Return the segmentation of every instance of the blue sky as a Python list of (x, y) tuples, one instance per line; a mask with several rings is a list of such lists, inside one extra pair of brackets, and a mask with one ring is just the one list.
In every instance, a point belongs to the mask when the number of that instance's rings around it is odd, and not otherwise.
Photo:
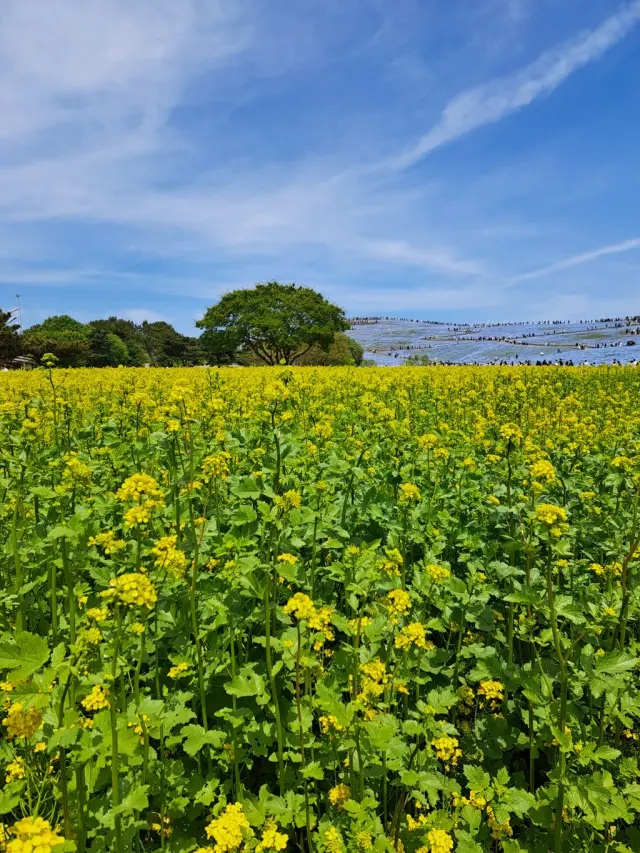
[(82, 320), (115, 314), (133, 319), (167, 319), (185, 332), (224, 291), (275, 278), (316, 287), (351, 313), (463, 320), (585, 318), (640, 312), (640, 1), (590, 0), (4, 0), (0, 36), (0, 306), (13, 308), (19, 291), (26, 326), (54, 313), (69, 313)]

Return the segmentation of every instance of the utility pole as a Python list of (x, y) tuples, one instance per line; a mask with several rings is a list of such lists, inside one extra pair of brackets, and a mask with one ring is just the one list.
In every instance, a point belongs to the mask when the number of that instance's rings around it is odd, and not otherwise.
[(16, 294), (17, 303), (18, 307), (19, 321), (20, 334), (24, 333), (23, 332), (22, 317), (20, 302), (20, 294)]

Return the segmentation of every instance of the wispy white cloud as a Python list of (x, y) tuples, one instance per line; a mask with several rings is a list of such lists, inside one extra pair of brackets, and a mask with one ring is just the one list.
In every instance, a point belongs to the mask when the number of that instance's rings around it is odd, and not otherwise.
[(634, 238), (623, 242), (602, 247), (594, 250), (569, 257), (562, 260), (536, 270), (515, 277), (511, 280), (515, 282), (540, 278), (557, 272), (590, 263), (603, 257), (633, 250), (640, 249), (640, 238)]
[(480, 277), (487, 274), (484, 263), (479, 260), (459, 257), (450, 247), (433, 247), (424, 248), (415, 246), (403, 240), (392, 240), (380, 239), (373, 241), (361, 241), (356, 247), (364, 254), (369, 257), (433, 271), (450, 275), (456, 275)]
[(545, 53), (528, 66), (513, 75), (471, 89), (455, 96), (444, 109), (439, 122), (415, 144), (390, 161), (389, 165), (401, 169), (413, 166), (432, 151), (480, 127), (493, 123), (551, 93), (573, 73), (602, 56), (625, 37), (640, 21), (640, 0), (626, 4), (594, 30), (584, 32)]

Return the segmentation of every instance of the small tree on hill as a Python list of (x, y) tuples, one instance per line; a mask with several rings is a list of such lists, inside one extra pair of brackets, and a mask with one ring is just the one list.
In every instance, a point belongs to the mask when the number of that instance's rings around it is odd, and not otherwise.
[(277, 364), (282, 361), (292, 365), (316, 344), (326, 351), (333, 341), (335, 334), (350, 328), (343, 310), (329, 302), (320, 294), (312, 289), (291, 284), (285, 285), (274, 281), (248, 289), (237, 290), (224, 295), (217, 304), (208, 309), (204, 316), (196, 325), (204, 330), (201, 341), (204, 352), (215, 362), (231, 361), (240, 352), (252, 351), (266, 364)]

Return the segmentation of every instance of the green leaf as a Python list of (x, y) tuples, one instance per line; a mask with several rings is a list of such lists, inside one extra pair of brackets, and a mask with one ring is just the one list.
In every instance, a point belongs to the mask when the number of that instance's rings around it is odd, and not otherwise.
[(467, 784), (470, 790), (481, 792), (487, 788), (490, 784), (491, 779), (489, 774), (477, 766), (469, 765), (464, 765), (463, 770), (467, 780)]
[(183, 746), (186, 753), (193, 757), (206, 745), (212, 745), (217, 748), (221, 747), (225, 740), (225, 733), (218, 730), (214, 730), (206, 731), (202, 726), (195, 724), (191, 724), (184, 727), (182, 734), (186, 736)]
[(11, 677), (12, 681), (21, 681), (25, 680), (45, 664), (49, 658), (49, 651), (46, 638), (23, 631), (17, 633), (14, 639), (0, 643), (0, 669), (7, 669), (12, 670)]
[(109, 810), (100, 820), (102, 824), (112, 828), (115, 822), (114, 820), (117, 815), (130, 814), (144, 810), (148, 807), (148, 798), (147, 793), (149, 786), (146, 785), (142, 786), (136, 786), (124, 799), (119, 805)]
[(555, 599), (556, 613), (574, 624), (584, 624), (585, 620), (584, 609), (581, 605), (577, 603), (575, 599), (567, 595), (558, 595)]
[(324, 774), (320, 762), (316, 761), (311, 761), (302, 770), (302, 776), (306, 779), (310, 779), (323, 780)]
[(6, 814), (14, 810), (21, 798), (19, 794), (12, 794), (6, 791), (0, 792), (0, 815)]
[(232, 526), (242, 526), (254, 522), (257, 518), (257, 514), (251, 505), (242, 505), (233, 514), (230, 519)]
[(415, 786), (419, 779), (419, 775), (416, 771), (410, 770), (404, 770), (400, 772), (400, 779), (403, 784), (408, 787), (412, 787)]
[(636, 666), (637, 657), (627, 652), (608, 652), (601, 656), (596, 656), (595, 661), (595, 671), (597, 675), (609, 674), (614, 675), (629, 671)]
[(621, 755), (621, 751), (610, 746), (602, 745), (597, 748), (594, 753), (594, 758), (601, 760), (613, 760), (617, 758)]
[(239, 698), (244, 697), (258, 696), (263, 694), (265, 690), (265, 681), (263, 677), (252, 670), (248, 667), (244, 667), (239, 674), (234, 677), (230, 682), (225, 683), (224, 687), (226, 692)]
[(65, 537), (73, 539), (77, 539), (78, 535), (76, 531), (69, 527), (64, 525), (57, 525), (50, 530), (47, 535), (47, 540), (52, 541)]

